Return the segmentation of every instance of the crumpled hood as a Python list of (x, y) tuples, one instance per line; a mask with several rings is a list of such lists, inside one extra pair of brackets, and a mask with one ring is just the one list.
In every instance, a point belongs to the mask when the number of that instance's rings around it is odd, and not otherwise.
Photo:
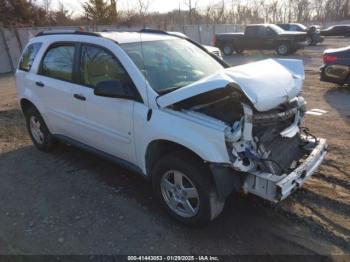
[(258, 111), (267, 111), (272, 109), (285, 102), (289, 101), (301, 92), (304, 80), (304, 69), (302, 60), (286, 59), (267, 59), (261, 61), (233, 67), (221, 70), (214, 74), (167, 94), (158, 97), (157, 102), (160, 107), (166, 107), (191, 97), (217, 89), (224, 88), (229, 84), (234, 83), (247, 97)]

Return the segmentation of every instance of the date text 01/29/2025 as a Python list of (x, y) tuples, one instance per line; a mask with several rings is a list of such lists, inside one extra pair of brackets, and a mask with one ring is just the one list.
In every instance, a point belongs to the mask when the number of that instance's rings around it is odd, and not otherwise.
[(220, 261), (219, 257), (215, 256), (201, 255), (199, 256), (128, 256), (127, 259), (129, 261)]

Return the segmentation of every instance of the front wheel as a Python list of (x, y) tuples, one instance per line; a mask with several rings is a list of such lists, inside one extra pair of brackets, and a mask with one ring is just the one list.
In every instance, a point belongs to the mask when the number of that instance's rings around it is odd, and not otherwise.
[(202, 226), (208, 223), (220, 214), (224, 206), (224, 201), (219, 201), (211, 177), (210, 171), (200, 160), (185, 152), (179, 151), (167, 155), (161, 159), (155, 168), (153, 175), (153, 186), (157, 197), (171, 216), (182, 223), (194, 226)]
[(278, 55), (280, 55), (284, 56), (289, 54), (290, 52), (290, 48), (288, 43), (282, 43), (278, 45), (276, 50)]
[(226, 45), (222, 48), (224, 49), (222, 50), (225, 56), (229, 56), (232, 55), (233, 51), (233, 50), (232, 46), (228, 45)]

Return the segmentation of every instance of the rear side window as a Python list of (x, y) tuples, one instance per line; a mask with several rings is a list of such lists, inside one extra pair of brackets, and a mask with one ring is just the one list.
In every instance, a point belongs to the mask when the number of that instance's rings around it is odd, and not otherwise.
[(62, 80), (67, 81), (72, 81), (73, 71), (73, 64), (75, 48), (75, 44), (56, 44), (51, 47), (46, 53), (42, 61), (41, 70), (42, 75)]
[(87, 45), (83, 45), (81, 51), (81, 64), (80, 68), (81, 72), (81, 82), (85, 85), (92, 87), (96, 87), (100, 82), (112, 80), (117, 80), (123, 83), (126, 83), (130, 81), (127, 73), (117, 59), (108, 51), (103, 48), (95, 46)]
[(289, 30), (289, 25), (285, 24), (278, 24), (278, 26), (285, 30)]
[(247, 35), (251, 36), (256, 35), (258, 28), (259, 27), (251, 26), (249, 27), (247, 27), (245, 33)]
[(257, 30), (257, 36), (263, 36), (267, 35), (267, 28), (265, 27), (259, 27)]
[(39, 50), (42, 45), (42, 43), (32, 43), (34, 44), (30, 44), (23, 53), (22, 57), (19, 64), (19, 69), (24, 71), (28, 71), (30, 70), (32, 65)]

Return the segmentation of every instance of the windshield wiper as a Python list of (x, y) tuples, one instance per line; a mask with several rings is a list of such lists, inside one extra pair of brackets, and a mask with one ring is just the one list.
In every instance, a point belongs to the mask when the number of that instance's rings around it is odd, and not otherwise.
[(188, 85), (189, 84), (190, 84), (194, 81), (185, 81), (181, 82), (181, 85), (180, 85), (167, 88), (157, 91), (159, 95), (163, 95), (174, 91), (178, 89), (182, 88)]
[(182, 87), (170, 87), (168, 88), (157, 91), (159, 95), (163, 95), (169, 93), (178, 89)]

